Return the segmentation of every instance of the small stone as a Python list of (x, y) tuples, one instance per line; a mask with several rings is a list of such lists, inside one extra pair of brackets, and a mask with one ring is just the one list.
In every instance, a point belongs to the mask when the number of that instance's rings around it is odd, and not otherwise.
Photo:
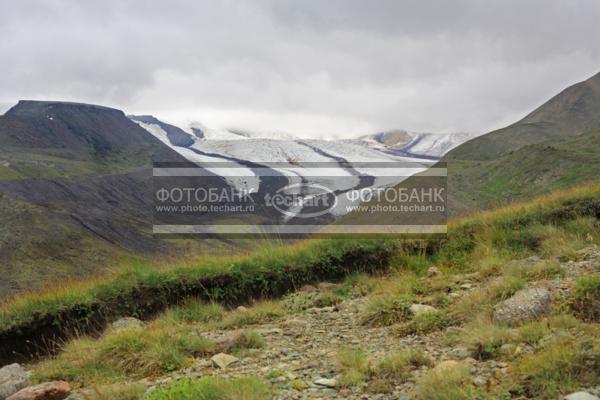
[(236, 311), (241, 312), (246, 312), (249, 310), (246, 307), (242, 306), (238, 306), (236, 309)]
[(68, 396), (71, 389), (68, 383), (63, 381), (53, 381), (34, 386), (31, 386), (23, 389), (7, 398), (6, 400), (63, 400)]
[(145, 325), (141, 320), (131, 317), (125, 317), (119, 319), (115, 321), (111, 324), (111, 329), (116, 331), (141, 328)]
[(335, 388), (338, 384), (337, 380), (336, 379), (320, 378), (321, 379), (317, 379), (313, 382), (317, 385), (326, 387), (331, 388)]
[(236, 357), (228, 354), (223, 353), (219, 353), (211, 357), (211, 362), (212, 360), (214, 366), (223, 369), (227, 368), (230, 365), (239, 361), (240, 360)]
[(317, 290), (317, 288), (315, 286), (311, 285), (305, 285), (300, 288), (300, 291), (309, 293), (316, 292)]
[(449, 354), (458, 359), (465, 359), (471, 356), (471, 352), (467, 347), (463, 346), (457, 346), (450, 351)]
[(598, 397), (583, 391), (579, 391), (568, 395), (563, 398), (566, 400), (600, 400), (600, 398)]
[(464, 290), (468, 290), (472, 288), (473, 286), (473, 285), (469, 283), (465, 283), (461, 285), (460, 284), (460, 288)]
[(478, 376), (473, 379), (473, 384), (476, 386), (482, 386), (486, 385), (487, 381), (484, 377)]
[(14, 363), (0, 368), (0, 399), (4, 399), (29, 385), (28, 373), (20, 364)]
[(434, 267), (429, 267), (427, 271), (427, 276), (431, 278), (432, 277), (438, 276), (441, 275), (441, 271), (438, 268)]
[(437, 309), (431, 306), (422, 304), (412, 304), (409, 309), (409, 310), (413, 315), (417, 316), (423, 314), (434, 312), (437, 312)]

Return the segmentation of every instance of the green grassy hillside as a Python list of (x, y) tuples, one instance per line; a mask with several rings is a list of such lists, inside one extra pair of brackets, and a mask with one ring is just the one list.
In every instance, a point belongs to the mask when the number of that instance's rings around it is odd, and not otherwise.
[(542, 144), (528, 145), (493, 160), (479, 160), (475, 161), (459, 160), (448, 160), (448, 177), (449, 203), (452, 214), (464, 214), (483, 207), (496, 206), (518, 200), (523, 200), (569, 187), (584, 182), (596, 181), (600, 179), (600, 130), (596, 130), (571, 139)]
[(526, 199), (584, 182), (599, 180), (600, 167), (600, 73), (587, 80), (569, 87), (517, 123), (466, 142), (448, 153), (442, 160), (448, 164), (449, 211), (451, 215), (463, 215), (485, 207), (505, 204), (507, 202)]

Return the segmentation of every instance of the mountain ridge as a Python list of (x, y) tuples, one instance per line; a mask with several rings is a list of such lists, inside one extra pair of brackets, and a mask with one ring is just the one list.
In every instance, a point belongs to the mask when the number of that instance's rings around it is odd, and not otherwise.
[(445, 160), (490, 160), (506, 154), (526, 145), (555, 140), (584, 133), (600, 126), (600, 72), (585, 80), (574, 84), (566, 88), (518, 121), (506, 127), (482, 135), (467, 142), (451, 151), (445, 156)]
[(451, 215), (464, 214), (492, 205), (497, 205), (516, 200), (525, 200), (533, 196), (548, 193), (553, 190), (566, 188), (579, 183), (595, 180), (600, 176), (600, 93), (600, 72), (586, 80), (567, 87), (520, 120), (504, 128), (493, 131), (464, 143), (449, 152), (442, 160), (448, 167), (449, 206)]

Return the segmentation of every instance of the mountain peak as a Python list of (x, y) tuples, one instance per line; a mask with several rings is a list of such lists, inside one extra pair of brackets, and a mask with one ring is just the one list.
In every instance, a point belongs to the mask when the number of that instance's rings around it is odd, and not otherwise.
[(533, 111), (519, 121), (507, 127), (494, 131), (470, 141), (455, 149), (448, 154), (447, 159), (480, 160), (495, 159), (528, 145), (567, 139), (591, 131), (600, 127), (600, 72), (588, 79), (570, 86), (566, 88)]
[(122, 111), (117, 109), (98, 105), (83, 103), (60, 101), (50, 101), (28, 100), (20, 100), (17, 104), (8, 110), (5, 115), (22, 116), (33, 116), (37, 114), (42, 114), (50, 110), (58, 108), (82, 109), (93, 110), (98, 110), (118, 113), (124, 115)]

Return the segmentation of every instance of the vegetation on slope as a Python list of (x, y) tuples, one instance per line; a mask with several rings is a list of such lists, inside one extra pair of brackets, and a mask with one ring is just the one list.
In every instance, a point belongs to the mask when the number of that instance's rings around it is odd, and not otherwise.
[[(370, 330), (364, 340), (339, 348), (331, 354), (315, 351), (314, 357), (331, 359), (325, 366), (336, 371), (340, 391), (349, 389), (386, 395), (395, 398), (398, 387), (408, 387), (410, 397), (419, 399), (518, 398), (553, 399), (573, 391), (596, 385), (600, 382), (600, 360), (598, 356), (600, 333), (600, 316), (594, 306), (600, 281), (597, 273), (577, 270), (586, 265), (597, 269), (600, 261), (600, 232), (597, 228), (600, 194), (598, 185), (553, 195), (534, 202), (481, 213), (452, 223), (447, 240), (441, 243), (419, 240), (396, 244), (383, 275), (351, 274), (342, 284), (326, 289), (306, 289), (274, 301), (258, 301), (246, 309), (232, 310), (197, 299), (189, 300), (168, 310), (142, 328), (136, 327), (120, 332), (108, 330), (97, 339), (85, 337), (71, 341), (60, 354), (34, 365), (34, 380), (66, 379), (76, 387), (98, 387), (101, 392), (115, 384), (149, 378), (158, 388), (131, 399), (168, 399), (210, 393), (213, 382), (224, 387), (220, 398), (239, 385), (237, 380), (222, 380), (240, 374), (257, 376), (245, 386), (247, 399), (258, 393), (267, 398), (280, 390), (300, 394), (310, 386), (310, 375), (288, 377), (289, 373), (277, 362), (251, 349), (271, 347), (272, 335), (268, 341), (261, 337), (277, 326), (289, 331), (278, 345), (292, 346), (299, 326), (289, 324), (299, 318), (309, 319), (325, 313), (338, 314), (341, 325), (356, 307), (356, 331)], [(572, 296), (556, 296), (548, 313), (539, 319), (508, 326), (493, 319), (493, 307), (525, 287), (556, 285), (558, 294), (567, 289)], [(247, 360), (238, 368), (220, 370), (200, 362), (221, 350)], [(377, 339), (385, 332), (396, 344), (417, 333), (420, 339), (408, 340), (410, 347), (391, 349), (384, 345), (386, 357), (381, 356), (382, 345)], [(309, 327), (298, 337), (320, 335), (327, 341), (339, 326), (330, 323), (321, 334)], [(264, 261), (290, 262), (276, 247), (262, 253)], [(406, 312), (406, 306), (414, 303), (435, 307), (435, 311), (421, 315)], [(464, 348), (468, 355), (452, 364), (444, 364), (455, 348)], [(339, 246), (340, 242), (322, 241), (294, 249), (295, 257), (312, 246)], [(199, 375), (214, 374), (212, 378), (190, 379), (195, 365), (202, 365)], [(581, 249), (595, 249), (596, 258), (589, 262)], [(429, 267), (435, 267), (438, 271), (427, 278)], [(283, 354), (278, 346), (268, 354)], [(164, 384), (161, 376), (176, 377)], [(258, 367), (262, 359), (269, 367)], [(367, 252), (376, 248), (362, 247)], [(397, 302), (382, 299), (402, 299)]]
[(586, 182), (596, 180), (600, 171), (600, 73), (585, 81), (569, 87), (541, 106), (523, 119), (509, 126), (473, 139), (457, 147), (444, 156), (443, 161), (447, 163), (448, 169), (449, 210), (452, 215), (463, 215), (474, 210), (518, 200), (524, 200)]
[(572, 139), (543, 144), (529, 145), (493, 160), (448, 160), (448, 185), (450, 209), (453, 214), (463, 214), (468, 211), (488, 206), (500, 205), (513, 201), (521, 201), (586, 182), (593, 182), (600, 174), (600, 130), (595, 130)]
[[(545, 241), (554, 238), (553, 232), (539, 226), (573, 220), (581, 216), (596, 216), (600, 211), (600, 186), (595, 185), (560, 193), (529, 203), (483, 213), (452, 223), (447, 238), (442, 240), (325, 240), (301, 243), (293, 247), (271, 246), (248, 257), (208, 259), (195, 265), (162, 270), (143, 266), (118, 274), (115, 279), (70, 285), (44, 293), (32, 293), (5, 303), (0, 310), (0, 338), (26, 356), (32, 348), (22, 347), (27, 340), (37, 344), (45, 337), (102, 328), (106, 322), (121, 315), (146, 317), (188, 296), (200, 296), (205, 299), (226, 304), (239, 304), (257, 298), (277, 296), (304, 284), (322, 279), (338, 279), (356, 271), (373, 271), (388, 268), (391, 263), (398, 263), (417, 270), (433, 263), (448, 265), (462, 265), (485, 249), (485, 245), (502, 248), (502, 257), (508, 257), (541, 249), (545, 246), (558, 247), (568, 246), (568, 243)], [(381, 304), (397, 304), (386, 300)], [(484, 245), (476, 245), (485, 239)], [(5, 353), (3, 357), (15, 357)]]

